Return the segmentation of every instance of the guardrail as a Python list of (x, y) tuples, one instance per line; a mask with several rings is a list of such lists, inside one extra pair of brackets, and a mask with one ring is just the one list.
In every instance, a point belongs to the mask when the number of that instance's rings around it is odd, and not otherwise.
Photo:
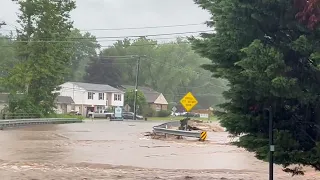
[(155, 126), (153, 128), (154, 133), (163, 134), (168, 134), (172, 135), (181, 136), (190, 137), (199, 138), (200, 141), (205, 141), (207, 137), (207, 132), (205, 131), (192, 131), (182, 130), (168, 129), (168, 127), (179, 127), (180, 125), (180, 121), (176, 121), (172, 122), (168, 122), (157, 126)]
[(2, 129), (8, 127), (13, 127), (30, 125), (47, 124), (56, 124), (73, 123), (78, 123), (83, 121), (75, 118), (40, 118), (38, 119), (18, 119), (4, 120), (0, 120), (0, 129)]

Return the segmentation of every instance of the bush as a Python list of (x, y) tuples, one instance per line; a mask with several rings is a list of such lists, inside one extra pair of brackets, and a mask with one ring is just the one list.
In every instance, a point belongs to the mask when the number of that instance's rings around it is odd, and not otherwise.
[(156, 111), (153, 109), (149, 107), (145, 107), (147, 108), (144, 108), (143, 112), (143, 116), (146, 117), (154, 117), (156, 115)]
[(157, 112), (157, 117), (167, 117), (171, 115), (171, 111), (164, 110), (160, 110), (162, 111)]
[(81, 120), (85, 119), (84, 118), (83, 116), (68, 114), (51, 114), (46, 117), (48, 118), (75, 118)]

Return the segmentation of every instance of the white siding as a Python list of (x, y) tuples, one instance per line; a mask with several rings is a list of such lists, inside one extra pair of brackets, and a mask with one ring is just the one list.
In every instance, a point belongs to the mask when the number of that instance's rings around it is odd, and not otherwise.
[[(68, 82), (61, 85), (59, 86), (61, 87), (60, 92), (59, 90), (61, 96), (69, 96), (74, 100), (75, 104), (75, 110), (78, 111), (83, 114), (86, 112), (86, 106), (92, 107), (103, 106), (124, 106), (124, 93), (120, 93), (102, 92), (91, 92), (95, 94), (93, 94), (93, 99), (88, 99), (88, 91), (82, 88), (77, 86), (70, 82)], [(120, 94), (121, 98), (121, 100), (114, 100), (115, 94)], [(99, 93), (104, 93), (104, 99), (99, 100)]]
[[(68, 82), (61, 85), (60, 95), (63, 96), (69, 96), (74, 100), (75, 104), (80, 105), (94, 105), (105, 106), (106, 104), (106, 93), (102, 92), (91, 92), (95, 94), (93, 94), (93, 99), (88, 99), (88, 91), (87, 91), (82, 88), (77, 86), (72, 83), (71, 83)], [(99, 93), (104, 93), (104, 98), (103, 100), (99, 100)]]
[(61, 85), (59, 86), (61, 87), (60, 92), (59, 90), (61, 96), (69, 96), (74, 100), (75, 104), (84, 104), (85, 102), (85, 97), (87, 97), (86, 92), (85, 90), (72, 84), (68, 82)]
[[(124, 106), (124, 93), (112, 93), (111, 100), (112, 101), (109, 100), (111, 103), (110, 102), (111, 106), (122, 106), (120, 107)], [(119, 101), (120, 100), (115, 100), (115, 94), (120, 94), (121, 96), (121, 100)]]

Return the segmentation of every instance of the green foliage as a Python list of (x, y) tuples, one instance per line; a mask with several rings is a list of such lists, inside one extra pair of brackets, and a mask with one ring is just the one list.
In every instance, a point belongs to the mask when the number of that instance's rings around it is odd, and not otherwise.
[[(57, 95), (52, 92), (56, 87), (64, 82), (64, 78), (69, 73), (68, 68), (71, 63), (72, 51), (72, 43), (66, 43), (71, 33), (72, 24), (69, 13), (75, 8), (75, 1), (63, 1), (57, 2), (52, 0), (35, 1), (31, 0), (16, 1), (19, 6), (20, 12), (18, 16), (18, 22), (22, 28), (17, 30), (17, 35), (16, 50), (19, 62), (13, 67), (5, 78), (5, 83), (12, 94), (19, 92), (27, 95), (22, 101), (35, 111), (45, 115), (53, 113), (54, 101)], [(26, 111), (25, 107), (19, 106), (14, 106), (9, 110), (20, 111)]]
[(9, 69), (13, 67), (15, 64), (17, 60), (15, 57), (15, 52), (14, 48), (13, 43), (12, 41), (8, 40), (9, 36), (2, 36), (0, 33), (0, 92), (4, 92), (6, 91), (4, 79), (3, 78), (8, 75), (8, 73)]
[(157, 117), (167, 117), (171, 115), (171, 111), (163, 110), (157, 112)]
[[(143, 114), (143, 110), (146, 106), (147, 104), (144, 94), (140, 91), (138, 91), (137, 94), (137, 99), (136, 103), (137, 107), (137, 113), (139, 114)], [(132, 89), (126, 91), (125, 96), (124, 104), (128, 104), (131, 108), (132, 112), (133, 111), (134, 103), (135, 91)]]
[[(223, 98), (221, 94), (226, 88), (225, 83), (220, 79), (210, 78), (210, 73), (204, 70), (199, 66), (209, 62), (208, 59), (202, 58), (193, 51), (188, 41), (179, 38), (169, 43), (161, 44), (154, 40), (148, 39), (145, 36), (134, 40), (126, 39), (117, 42), (112, 46), (103, 50), (99, 59), (93, 59), (90, 63), (87, 69), (87, 75), (85, 78), (86, 82), (104, 83), (116, 86), (119, 85), (131, 85), (135, 82), (136, 68), (136, 62), (137, 58), (131, 58), (130, 55), (147, 55), (141, 58), (139, 78), (139, 86), (146, 86), (164, 94), (164, 95), (169, 102), (178, 102), (188, 91), (192, 91), (199, 99), (199, 107), (207, 108), (213, 105), (223, 102)], [(129, 58), (106, 58), (109, 56), (129, 56)]]
[(73, 42), (71, 51), (73, 52), (72, 56), (72, 60), (70, 66), (69, 65), (70, 71), (69, 69), (70, 72), (67, 77), (66, 80), (77, 81), (82, 81), (84, 76), (86, 75), (85, 71), (87, 66), (90, 61), (90, 58), (96, 57), (97, 56), (96, 49), (100, 47), (96, 39), (96, 37), (87, 32), (83, 34), (84, 33), (81, 33), (79, 29), (73, 29), (70, 34), (69, 37)]
[[(212, 63), (202, 66), (207, 70), (213, 72), (214, 76), (228, 80), (230, 89), (224, 93), (227, 102), (220, 106), (225, 111), (218, 113), (222, 123), (232, 135), (237, 136), (243, 135), (237, 144), (256, 154), (257, 159), (267, 160), (268, 154), (268, 121), (263, 118), (263, 109), (272, 105), (274, 113), (275, 145), (276, 143), (275, 162), (286, 167), (293, 164), (309, 165), (320, 171), (319, 151), (320, 133), (319, 95), (320, 91), (319, 51), (320, 47), (318, 42), (320, 38), (319, 29), (310, 30), (296, 19), (296, 14), (299, 10), (294, 6), (293, 1), (282, 0), (278, 1), (220, 0), (196, 0), (195, 2), (201, 7), (209, 11), (212, 15), (211, 20), (207, 23), (216, 30), (213, 34), (202, 34), (203, 39), (192, 38), (193, 47), (201, 56), (211, 59)], [(286, 172), (294, 172), (287, 169)]]
[(83, 120), (86, 119), (82, 116), (69, 114), (57, 114), (54, 113), (49, 115), (48, 114), (47, 118), (74, 118), (79, 120)]
[(143, 110), (143, 116), (146, 117), (152, 117), (156, 116), (156, 111), (150, 107), (145, 107)]
[(105, 84), (107, 84), (114, 87), (120, 86), (122, 81), (121, 76), (123, 72), (121, 72), (117, 65), (113, 63), (116, 60), (110, 59), (106, 59), (102, 57), (92, 57), (86, 69), (86, 74), (84, 77), (84, 81), (88, 83)]

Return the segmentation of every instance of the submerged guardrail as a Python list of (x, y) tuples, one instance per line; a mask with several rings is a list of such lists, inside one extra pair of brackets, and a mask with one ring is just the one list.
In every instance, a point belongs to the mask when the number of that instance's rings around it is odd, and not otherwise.
[(82, 122), (82, 120), (74, 118), (41, 118), (37, 119), (18, 119), (4, 120), (0, 120), (0, 129), (6, 128), (9, 127), (14, 127), (30, 125), (47, 124), (56, 124), (73, 123), (78, 123)]
[(190, 137), (199, 138), (200, 141), (205, 141), (207, 137), (207, 132), (205, 131), (192, 131), (184, 130), (168, 129), (168, 127), (179, 127), (181, 123), (179, 122), (181, 121), (175, 121), (173, 122), (169, 122), (156, 126), (153, 127), (153, 129), (154, 133), (163, 134), (167, 135), (166, 134), (179, 136)]

